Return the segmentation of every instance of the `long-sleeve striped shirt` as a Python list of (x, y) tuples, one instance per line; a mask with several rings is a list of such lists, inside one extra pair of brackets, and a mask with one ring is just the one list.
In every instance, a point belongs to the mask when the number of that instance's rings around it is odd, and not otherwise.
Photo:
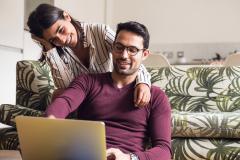
[[(115, 36), (115, 32), (106, 25), (102, 24), (90, 24), (81, 22), (77, 27), (81, 27), (81, 31), (83, 35), (81, 38), (83, 38), (83, 43), (84, 47), (89, 47), (90, 64), (88, 68), (82, 63), (70, 48), (64, 47), (65, 53), (60, 57), (55, 47), (46, 53), (46, 62), (50, 65), (52, 74), (55, 84), (57, 88), (66, 88), (74, 78), (83, 73), (103, 73), (111, 71), (113, 69), (111, 53), (111, 49)], [(142, 64), (138, 72), (137, 81), (136, 79), (137, 84), (141, 83), (145, 83), (151, 85), (150, 79), (150, 75)]]

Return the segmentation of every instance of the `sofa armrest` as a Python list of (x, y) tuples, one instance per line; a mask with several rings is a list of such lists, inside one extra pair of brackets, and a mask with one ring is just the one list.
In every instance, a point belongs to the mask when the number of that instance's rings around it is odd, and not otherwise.
[(39, 117), (44, 116), (44, 112), (43, 111), (39, 111), (32, 109), (20, 106), (21, 105), (13, 105), (7, 104), (3, 104), (1, 105), (0, 106), (0, 122), (4, 124), (10, 125), (11, 126), (16, 127), (15, 121), (15, 117), (18, 116), (22, 115), (25, 116), (30, 116)]

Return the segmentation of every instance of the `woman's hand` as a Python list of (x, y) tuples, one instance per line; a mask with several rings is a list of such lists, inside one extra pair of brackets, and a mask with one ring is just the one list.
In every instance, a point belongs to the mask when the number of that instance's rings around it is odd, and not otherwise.
[(40, 38), (32, 34), (31, 36), (34, 41), (42, 46), (44, 51), (46, 52), (52, 49), (53, 48), (55, 47), (51, 44), (51, 43), (46, 40), (42, 38)]
[(139, 84), (135, 87), (134, 94), (134, 103), (136, 107), (142, 107), (148, 104), (150, 100), (151, 95), (149, 86), (147, 84), (141, 83)]

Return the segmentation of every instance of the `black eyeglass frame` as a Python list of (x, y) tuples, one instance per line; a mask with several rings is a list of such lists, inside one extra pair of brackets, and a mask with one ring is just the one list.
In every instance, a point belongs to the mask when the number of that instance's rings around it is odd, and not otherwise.
[[(134, 46), (126, 46), (119, 42), (114, 42), (112, 46), (112, 50), (117, 53), (120, 54), (122, 54), (125, 50), (126, 49), (128, 54), (131, 56), (134, 56), (141, 51), (147, 50), (145, 49), (147, 48), (139, 49), (138, 47)], [(116, 46), (117, 45), (121, 45), (118, 47), (122, 47), (121, 49), (117, 49)], [(130, 49), (137, 50), (133, 52), (134, 51), (130, 51), (132, 50)]]

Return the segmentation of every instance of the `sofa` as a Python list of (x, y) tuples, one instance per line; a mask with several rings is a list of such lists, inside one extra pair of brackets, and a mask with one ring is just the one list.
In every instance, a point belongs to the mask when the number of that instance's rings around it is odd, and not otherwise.
[(240, 159), (240, 67), (225, 67), (181, 65), (163, 68), (150, 68), (148, 69), (152, 77), (151, 82), (163, 89), (168, 96), (172, 107), (172, 143), (173, 159), (178, 160), (183, 160), (187, 159), (192, 160), (235, 160)]
[(14, 118), (19, 115), (34, 116), (43, 116), (45, 110), (47, 105), (51, 102), (52, 96), (53, 90), (54, 92), (55, 86), (51, 75), (50, 68), (46, 63), (42, 63), (38, 61), (31, 61), (26, 60), (17, 62), (16, 67), (16, 105), (10, 104), (4, 104), (0, 105), (0, 122), (13, 127), (8, 128), (0, 129), (0, 150), (12, 150), (19, 149), (19, 146), (17, 134), (15, 120)]
[[(177, 66), (154, 68), (147, 68), (151, 76), (152, 84), (160, 87), (168, 95), (172, 109), (172, 156), (174, 160), (236, 160), (240, 159), (240, 67), (227, 67), (199, 66), (181, 65)], [(12, 129), (0, 131), (1, 137), (8, 137), (0, 139), (0, 149), (18, 149), (17, 133), (15, 127), (14, 117), (19, 115), (42, 116), (46, 106), (50, 103), (52, 94), (55, 87), (48, 66), (37, 61), (19, 61), (17, 64), (17, 94), (16, 105), (1, 104), (0, 109), (0, 120), (6, 124), (13, 126)]]

